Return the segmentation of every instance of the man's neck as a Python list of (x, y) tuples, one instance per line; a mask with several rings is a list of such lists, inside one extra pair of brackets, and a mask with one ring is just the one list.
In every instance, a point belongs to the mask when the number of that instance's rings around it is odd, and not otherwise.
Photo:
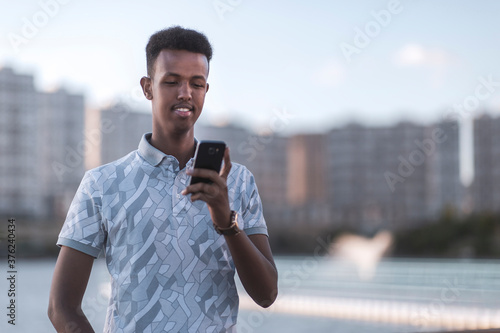
[(165, 135), (160, 132), (153, 131), (151, 139), (151, 145), (164, 153), (168, 155), (174, 156), (179, 162), (179, 168), (182, 170), (190, 159), (194, 156), (195, 149), (194, 140), (194, 135), (193, 131), (188, 132), (178, 135)]

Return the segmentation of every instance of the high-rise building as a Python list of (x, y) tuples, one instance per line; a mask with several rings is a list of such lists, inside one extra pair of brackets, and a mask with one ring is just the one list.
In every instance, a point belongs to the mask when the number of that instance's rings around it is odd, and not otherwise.
[(327, 197), (331, 203), (331, 217), (336, 223), (367, 232), (383, 228), (392, 229), (402, 229), (435, 217), (444, 204), (459, 205), (461, 189), (459, 170), (458, 132), (455, 125), (446, 123), (430, 126), (424, 126), (407, 123), (401, 123), (391, 127), (368, 127), (353, 125), (331, 130), (328, 135), (327, 152), (328, 159), (326, 180), (328, 185)]
[(457, 121), (446, 121), (427, 127), (424, 140), (419, 144), (423, 152), (428, 156), (430, 163), (428, 167), (426, 202), (430, 216), (438, 216), (446, 207), (461, 211), (464, 204), (465, 196), (465, 188), (460, 179), (460, 151), (459, 128)]
[(41, 188), (41, 182), (39, 170), (40, 166), (39, 136), (38, 125), (40, 118), (38, 98), (38, 94), (34, 87), (33, 76), (15, 73), (11, 68), (1, 68), (0, 73), (0, 213), (7, 215), (36, 215), (46, 212), (42, 197)]
[(311, 203), (323, 202), (327, 200), (326, 195), (326, 137), (322, 134), (303, 134), (293, 136), (288, 140), (287, 151), (287, 164), (288, 168), (287, 177), (287, 195), (288, 203), (294, 206), (299, 206)]
[(35, 89), (33, 76), (15, 73), (11, 68), (1, 68), (0, 73), (0, 214), (18, 216), (39, 217), (59, 215), (66, 211), (84, 172), (84, 155), (85, 151), (84, 128), (84, 100), (82, 95), (71, 94), (62, 89), (55, 92), (40, 92)]
[(327, 161), (326, 138), (326, 134), (301, 134), (290, 137), (287, 141), (287, 159), (286, 168), (283, 169), (287, 176), (286, 181), (286, 190), (288, 209), (293, 213), (287, 220), (294, 225), (305, 225), (313, 223), (318, 227), (330, 224), (329, 207), (330, 203), (326, 193), (328, 193), (326, 180), (327, 176)]
[[(277, 135), (272, 134), (270, 135), (262, 135), (253, 137), (256, 143), (254, 147), (257, 151), (253, 160), (252, 155), (248, 155), (246, 160), (242, 162), (251, 170), (255, 177), (263, 204), (264, 213), (270, 227), (278, 227), (291, 221), (291, 218), (286, 215), (288, 211), (287, 194), (287, 172), (288, 168), (287, 157), (287, 145), (288, 139)], [(251, 138), (247, 143), (253, 142)], [(246, 146), (247, 150), (249, 145)], [(239, 147), (245, 147), (244, 145)]]
[(500, 186), (498, 186), (500, 179), (500, 144), (500, 117), (492, 117), (488, 115), (484, 115), (474, 120), (473, 124), (474, 128), (474, 179), (471, 188), (473, 207), (474, 211), (479, 211), (500, 212)]

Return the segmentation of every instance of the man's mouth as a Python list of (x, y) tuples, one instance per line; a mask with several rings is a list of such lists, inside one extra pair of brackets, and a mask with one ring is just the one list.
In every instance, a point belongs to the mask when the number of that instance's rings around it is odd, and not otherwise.
[(178, 115), (182, 117), (188, 117), (193, 110), (193, 107), (189, 106), (177, 106), (175, 107), (174, 108), (174, 112)]

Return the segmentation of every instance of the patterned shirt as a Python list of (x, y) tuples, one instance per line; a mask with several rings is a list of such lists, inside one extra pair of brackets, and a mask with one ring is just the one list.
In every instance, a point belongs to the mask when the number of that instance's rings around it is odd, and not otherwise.
[[(95, 257), (102, 253), (105, 257), (111, 280), (111, 295), (104, 332), (234, 332), (238, 309), (238, 296), (234, 280), (235, 266), (224, 238), (215, 232), (206, 203), (201, 201), (191, 202), (188, 197), (179, 193), (189, 184), (185, 169), (193, 165), (192, 158), (181, 171), (177, 159), (160, 151), (150, 145), (151, 132), (143, 136), (137, 150), (116, 161), (86, 172), (73, 201), (56, 244), (70, 247)], [(238, 211), (240, 227), (248, 234), (267, 234), (267, 228), (263, 217), (261, 202), (253, 176), (244, 166), (233, 162), (227, 181), (231, 209)]]

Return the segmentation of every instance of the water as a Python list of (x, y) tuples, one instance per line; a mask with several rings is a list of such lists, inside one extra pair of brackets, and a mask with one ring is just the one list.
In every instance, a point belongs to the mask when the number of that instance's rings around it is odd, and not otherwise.
[[(362, 280), (353, 264), (325, 258), (303, 257), (276, 257), (280, 278), (280, 296), (270, 309), (258, 309), (240, 287), (240, 300), (239, 333), (254, 332), (264, 333), (280, 331), (293, 332), (426, 332), (439, 330), (487, 328), (500, 327), (500, 261), (418, 260), (389, 259), (380, 262), (371, 280)], [(16, 290), (16, 326), (7, 324), (8, 287), (5, 263), (1, 266), (6, 276), (0, 282), (0, 300), (4, 313), (0, 325), (0, 332), (55, 332), (46, 316), (50, 283), (56, 260), (25, 260), (19, 259)], [(104, 262), (98, 259), (94, 266), (82, 306), (97, 333), (102, 331), (109, 292), (109, 278)]]

